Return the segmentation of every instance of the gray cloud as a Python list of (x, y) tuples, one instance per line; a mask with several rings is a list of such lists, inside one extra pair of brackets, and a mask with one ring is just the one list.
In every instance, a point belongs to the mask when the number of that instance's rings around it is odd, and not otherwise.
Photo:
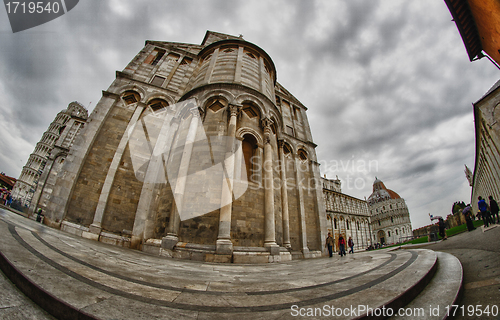
[[(114, 78), (116, 70), (122, 70), (142, 48), (146, 40), (200, 43), (207, 30), (240, 35), (267, 51), (276, 64), (279, 81), (307, 107), (319, 159), (324, 161), (322, 172), (342, 178), (345, 193), (362, 198), (370, 195), (372, 181), (377, 176), (407, 200), (415, 228), (428, 223), (427, 212), (446, 214), (454, 201), (461, 200), (467, 202), (470, 192), (463, 174), (463, 164), (474, 165), (474, 137), (471, 102), (480, 98), (498, 78), (496, 69), (487, 61), (469, 62), (461, 40), (444, 3), (431, 0), (411, 1), (363, 1), (255, 0), (250, 2), (222, 0), (200, 1), (82, 1), (66, 15), (39, 27), (15, 34), (11, 34), (5, 11), (0, 10), (0, 125), (7, 129), (8, 138), (0, 141), (2, 171), (17, 177), (34, 146), (57, 113), (75, 100), (93, 108)], [(376, 161), (377, 167), (329, 170), (327, 163), (334, 161)]]

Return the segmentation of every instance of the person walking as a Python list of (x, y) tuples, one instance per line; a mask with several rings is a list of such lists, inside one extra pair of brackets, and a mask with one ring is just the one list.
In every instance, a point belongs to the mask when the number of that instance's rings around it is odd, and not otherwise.
[(338, 253), (342, 256), (341, 257), (346, 255), (345, 248), (345, 240), (341, 234), (339, 237), (339, 248), (340, 252)]
[(42, 209), (40, 208), (38, 208), (37, 213), (36, 221), (38, 222), (42, 222), (42, 220), (44, 216), (42, 212)]
[(445, 223), (443, 219), (444, 218), (439, 218), (438, 222), (439, 234), (443, 240), (446, 240), (447, 238), (445, 231)]
[[(490, 194), (489, 198), (490, 202), (490, 209), (492, 221), (492, 223), (496, 223), (499, 224), (500, 223), (499, 212), (499, 208), (498, 203), (494, 200), (492, 196)], [(496, 217), (496, 222), (495, 221), (495, 215)]]
[(354, 245), (354, 242), (351, 237), (350, 238), (349, 236), (348, 245), (350, 248), (349, 253), (354, 253), (353, 249)]
[(463, 210), (462, 214), (464, 215), (466, 222), (467, 228), (469, 232), (475, 230), (471, 216), (472, 212), (471, 211), (471, 207), (469, 203)]
[(329, 252), (329, 257), (332, 257), (333, 255), (333, 250), (334, 240), (330, 233), (328, 233), (328, 235), (326, 239), (325, 247), (327, 247)]
[(480, 211), (481, 217), (483, 221), (485, 227), (489, 227), (489, 221), (488, 206), (485, 201), (480, 195), (478, 198), (478, 207)]
[(2, 202), (2, 204), (7, 205), (8, 197), (9, 193), (7, 192), (6, 191), (3, 195)]

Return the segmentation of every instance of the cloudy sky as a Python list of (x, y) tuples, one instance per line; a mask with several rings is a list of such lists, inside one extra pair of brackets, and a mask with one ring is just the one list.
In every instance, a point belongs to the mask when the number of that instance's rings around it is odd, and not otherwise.
[(413, 228), (429, 224), (428, 213), (447, 215), (454, 201), (470, 201), (470, 189), (463, 173), (465, 164), (474, 169), (474, 128), (472, 105), (499, 79), (500, 71), (486, 59), (470, 63), (460, 36), (444, 1), (428, 0), (411, 1), (395, 0), (324, 0), (254, 0), (250, 1), (196, 0), (168, 1), (84, 0), (65, 15), (43, 25), (13, 34), (5, 9), (0, 7), (0, 169), (10, 176), (18, 177), (25, 163), (41, 136), (57, 113), (75, 100), (92, 110), (114, 78), (116, 70), (122, 70), (144, 46), (145, 39), (200, 44), (207, 30), (238, 35), (264, 49), (273, 59), (277, 69), (278, 81), (308, 107), (308, 115), (323, 174), (333, 179), (337, 174), (343, 184), (343, 192), (359, 198), (368, 197), (372, 191), (372, 184), (376, 176), (405, 199), (410, 211)]

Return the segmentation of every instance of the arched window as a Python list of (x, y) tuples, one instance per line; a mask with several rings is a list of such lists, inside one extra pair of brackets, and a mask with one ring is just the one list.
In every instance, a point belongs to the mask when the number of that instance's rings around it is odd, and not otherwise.
[(284, 143), (283, 146), (283, 151), (285, 155), (291, 154), (292, 151), (290, 146), (286, 143)]
[(161, 109), (166, 108), (168, 104), (165, 100), (157, 98), (155, 98), (148, 103), (148, 105), (153, 111), (157, 111)]
[(246, 167), (247, 178), (249, 182), (253, 172), (253, 164), (252, 159), (255, 155), (255, 151), (257, 148), (257, 142), (254, 136), (249, 134), (245, 134), (243, 140), (242, 145), (242, 149)]
[(131, 104), (140, 101), (140, 96), (137, 92), (133, 91), (127, 91), (122, 95), (122, 99), (127, 103), (125, 104)]
[(391, 233), (392, 232), (388, 231), (388, 235), (390, 238), (391, 234)]
[(298, 155), (299, 159), (303, 161), (307, 160), (307, 154), (303, 149), (299, 149), (298, 151)]
[(188, 65), (192, 63), (193, 59), (186, 57), (184, 57), (180, 64), (180, 66)]
[(254, 118), (258, 119), (260, 118), (260, 114), (259, 109), (255, 106), (251, 104), (247, 103), (244, 103), (243, 106), (242, 110), (250, 119), (254, 119)]
[(207, 109), (209, 109), (214, 112), (217, 112), (222, 109), (226, 107), (227, 104), (225, 100), (221, 98), (217, 97), (210, 99), (209, 102), (207, 104)]
[(338, 219), (334, 218), (334, 229), (337, 229), (337, 220)]

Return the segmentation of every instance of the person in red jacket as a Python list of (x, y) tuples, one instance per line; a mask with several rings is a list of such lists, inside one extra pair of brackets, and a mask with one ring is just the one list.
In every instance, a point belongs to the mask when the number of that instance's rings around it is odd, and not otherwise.
[(339, 246), (340, 250), (339, 254), (342, 256), (345, 256), (346, 255), (345, 246), (345, 240), (341, 234), (339, 237)]

